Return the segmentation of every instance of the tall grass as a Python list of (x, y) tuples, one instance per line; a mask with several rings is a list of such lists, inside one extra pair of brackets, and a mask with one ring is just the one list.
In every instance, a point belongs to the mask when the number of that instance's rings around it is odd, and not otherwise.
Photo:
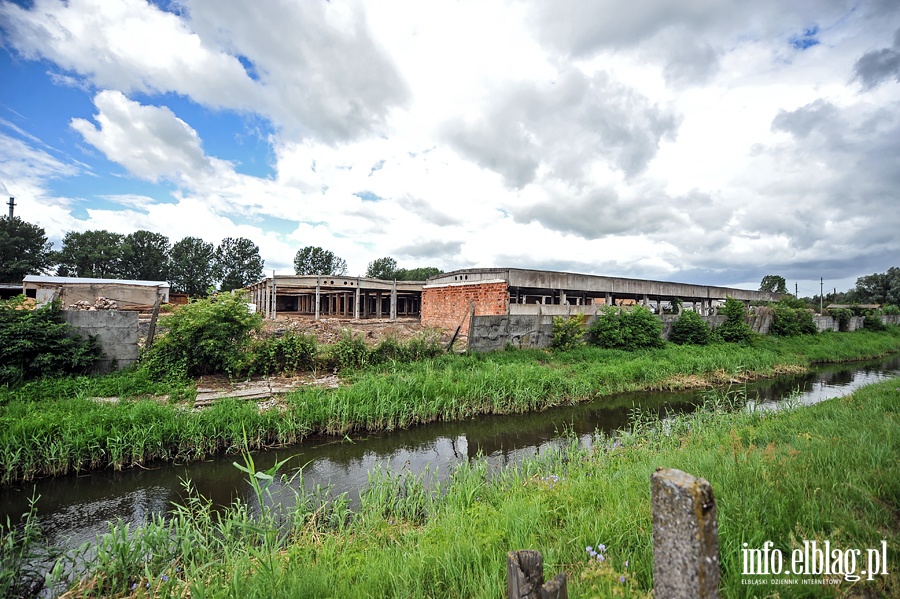
[[(423, 478), (374, 470), (358, 511), (350, 512), (343, 497), (333, 502), (305, 499), (281, 521), (240, 504), (215, 515), (201, 498), (194, 497), (172, 517), (132, 531), (117, 523), (96, 544), (103, 550), (73, 594), (103, 588), (104, 594), (165, 597), (306, 597), (496, 597), (504, 595), (507, 550), (536, 548), (544, 554), (546, 576), (567, 572), (571, 597), (648, 597), (653, 580), (649, 476), (657, 467), (674, 467), (708, 479), (713, 486), (718, 506), (722, 596), (834, 597), (853, 591), (862, 596), (898, 596), (900, 576), (894, 566), (873, 581), (844, 582), (838, 587), (818, 586), (742, 585), (741, 544), (759, 548), (768, 539), (786, 553), (808, 540), (828, 541), (842, 548), (875, 548), (887, 541), (889, 565), (900, 559), (900, 535), (895, 522), (900, 493), (896, 456), (900, 448), (900, 379), (893, 379), (814, 406), (773, 412), (731, 411), (742, 400), (740, 393), (718, 397), (701, 410), (664, 420), (643, 417), (615, 438), (597, 433), (590, 448), (573, 441), (489, 474), (484, 459), (462, 464), (442, 486), (424, 484)], [(250, 478), (269, 480), (274, 470)]]
[[(449, 355), (410, 362), (391, 360), (350, 374), (345, 385), (336, 389), (305, 388), (286, 395), (281, 410), (260, 411), (255, 404), (226, 399), (198, 412), (189, 409), (193, 388), (182, 382), (174, 386), (168, 402), (145, 398), (147, 394), (166, 389), (138, 372), (95, 378), (85, 377), (29, 384), (19, 388), (0, 390), (0, 483), (102, 468), (120, 469), (154, 460), (196, 460), (216, 452), (263, 448), (294, 443), (313, 433), (348, 434), (357, 431), (388, 431), (440, 420), (462, 420), (476, 415), (524, 413), (606, 397), (617, 393), (642, 389), (678, 389), (688, 385), (720, 383), (770, 376), (788, 369), (802, 370), (813, 363), (873, 357), (900, 350), (900, 327), (884, 332), (829, 333), (815, 336), (759, 339), (754, 345), (718, 344), (700, 347), (667, 345), (663, 348), (633, 352), (583, 347), (568, 352), (508, 351), (489, 354)], [(95, 402), (88, 398), (113, 394), (123, 398), (117, 403)]]

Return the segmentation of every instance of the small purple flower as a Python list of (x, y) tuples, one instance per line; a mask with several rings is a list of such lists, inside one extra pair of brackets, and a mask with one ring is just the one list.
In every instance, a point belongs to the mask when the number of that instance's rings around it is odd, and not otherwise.
[(624, 584), (625, 580), (625, 575), (621, 575), (619, 579), (619, 582)]
[(167, 582), (168, 580), (169, 579), (167, 575), (162, 575), (161, 578), (163, 582)]
[(601, 554), (597, 554), (597, 558), (598, 562), (602, 562), (605, 561), (605, 556)]
[(600, 544), (597, 546), (597, 550), (601, 552), (605, 552), (607, 548), (605, 544)]
[(586, 552), (591, 553), (594, 551), (592, 546), (586, 546)]
[(131, 585), (131, 590), (135, 590), (137, 586), (137, 583), (133, 583), (132, 587)]

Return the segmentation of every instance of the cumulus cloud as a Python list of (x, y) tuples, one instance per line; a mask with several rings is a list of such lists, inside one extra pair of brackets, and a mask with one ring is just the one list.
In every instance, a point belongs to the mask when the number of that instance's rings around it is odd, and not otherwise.
[(204, 153), (199, 135), (167, 107), (144, 106), (125, 97), (121, 92), (106, 90), (97, 94), (93, 101), (100, 112), (94, 116), (98, 127), (84, 119), (72, 119), (71, 126), (83, 136), (86, 141), (103, 152), (108, 159), (121, 165), (138, 177), (155, 182), (163, 178), (174, 180), (190, 178), (211, 174), (214, 169), (212, 162)]
[(892, 47), (868, 52), (858, 59), (854, 66), (855, 79), (859, 80), (865, 89), (871, 89), (888, 80), (900, 81), (900, 28), (895, 33)]
[(469, 120), (457, 119), (446, 124), (443, 130), (444, 138), (462, 154), (483, 167), (499, 173), (510, 187), (522, 188), (535, 180), (540, 168), (546, 168), (553, 178), (576, 182), (583, 178), (597, 159), (631, 177), (640, 173), (654, 156), (662, 138), (674, 136), (678, 119), (670, 112), (653, 104), (645, 97), (631, 89), (616, 83), (603, 73), (587, 76), (577, 69), (569, 68), (557, 80), (544, 84), (528, 82), (510, 84), (500, 89), (478, 118)]
[(407, 89), (399, 75), (369, 34), (361, 6), (336, 6), (321, 2), (290, 2), (266, 3), (185, 1), (185, 17), (164, 11), (143, 0), (73, 0), (64, 4), (56, 0), (37, 0), (29, 10), (10, 3), (0, 4), (0, 11), (11, 46), (28, 59), (45, 58), (101, 87), (129, 93), (178, 93), (210, 107), (258, 113), (297, 134), (333, 142), (352, 138), (382, 125), (391, 108), (406, 101)]

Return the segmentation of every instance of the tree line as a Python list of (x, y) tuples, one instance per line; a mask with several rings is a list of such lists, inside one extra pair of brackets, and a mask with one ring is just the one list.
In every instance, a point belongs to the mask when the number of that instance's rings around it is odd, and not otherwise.
[[(60, 276), (168, 281), (173, 291), (201, 297), (214, 288), (225, 291), (244, 287), (263, 278), (264, 263), (257, 245), (247, 238), (225, 238), (217, 247), (201, 238), (189, 236), (173, 243), (163, 234), (142, 230), (126, 235), (100, 230), (66, 233), (59, 251), (54, 251), (43, 228), (16, 217), (0, 217), (0, 282), (19, 283), (26, 275), (55, 273)], [(307, 246), (298, 250), (294, 258), (294, 273), (302, 275), (347, 275), (347, 262), (332, 252), (321, 247)], [(385, 256), (370, 263), (365, 276), (390, 280), (422, 280), (441, 271), (432, 267), (409, 269), (398, 268), (396, 260)]]
[[(810, 297), (797, 298), (814, 308), (818, 308), (821, 299), (824, 304), (872, 304), (891, 305), (900, 307), (900, 267), (891, 267), (885, 272), (858, 277), (854, 288), (844, 292), (825, 293), (821, 298), (818, 294)], [(787, 294), (786, 279), (778, 275), (765, 275), (761, 281), (759, 290), (764, 291)]]

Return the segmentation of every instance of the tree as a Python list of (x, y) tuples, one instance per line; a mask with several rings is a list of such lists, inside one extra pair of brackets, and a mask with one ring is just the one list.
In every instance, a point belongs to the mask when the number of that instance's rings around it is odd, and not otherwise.
[(70, 232), (65, 235), (61, 250), (56, 254), (57, 272), (60, 276), (69, 276), (95, 278), (114, 278), (122, 276), (122, 247), (124, 236), (104, 230), (90, 230), (82, 233)]
[(204, 296), (214, 282), (214, 245), (196, 237), (186, 237), (173, 245), (170, 256), (171, 260), (168, 279), (172, 286), (174, 291), (194, 296)]
[(774, 293), (787, 293), (786, 281), (783, 276), (775, 275), (767, 275), (762, 278), (760, 285), (759, 291)]
[(220, 289), (225, 291), (242, 288), (261, 279), (263, 275), (264, 262), (261, 258), (259, 248), (250, 240), (246, 238), (236, 238), (226, 237), (215, 250), (215, 275), (220, 281)]
[(391, 280), (396, 278), (397, 270), (397, 264), (396, 260), (390, 257), (383, 257), (375, 260), (369, 263), (365, 276), (371, 278), (375, 278), (385, 280)]
[(884, 273), (877, 273), (857, 278), (854, 294), (861, 303), (872, 303), (900, 305), (900, 267), (891, 267)]
[(425, 281), (428, 277), (443, 273), (443, 271), (435, 267), (418, 267), (420, 268), (408, 269), (399, 268), (394, 275), (397, 280), (410, 281)]
[(52, 264), (52, 244), (47, 242), (47, 238), (43, 228), (24, 221), (18, 217), (0, 217), (0, 283), (20, 283), (27, 274), (40, 274), (47, 270)]
[(307, 246), (298, 251), (294, 260), (295, 273), (299, 275), (345, 275), (347, 271), (347, 265), (346, 261), (337, 256), (332, 252), (319, 247)]
[(168, 237), (162, 234), (144, 230), (139, 230), (126, 236), (122, 244), (122, 265), (121, 272), (123, 277), (130, 279), (153, 281), (167, 280), (171, 247)]

